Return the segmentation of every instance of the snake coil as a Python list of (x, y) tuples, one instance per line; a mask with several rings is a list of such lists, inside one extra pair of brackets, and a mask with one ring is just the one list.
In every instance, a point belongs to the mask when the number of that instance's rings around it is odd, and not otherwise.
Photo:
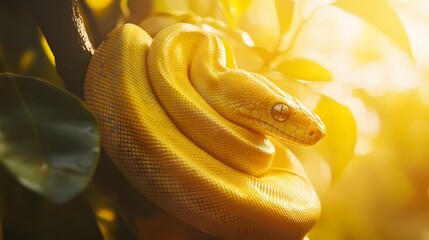
[(276, 138), (300, 145), (312, 145), (324, 136), (324, 128), (318, 117), (304, 108), (297, 100), (277, 88), (262, 76), (237, 69), (220, 39), (191, 24), (177, 24), (163, 30), (153, 39), (138, 26), (126, 24), (112, 31), (97, 50), (90, 63), (85, 82), (85, 101), (94, 112), (100, 124), (102, 146), (118, 168), (137, 190), (170, 214), (198, 229), (223, 239), (303, 239), (319, 217), (320, 205), (318, 198), (300, 163)]

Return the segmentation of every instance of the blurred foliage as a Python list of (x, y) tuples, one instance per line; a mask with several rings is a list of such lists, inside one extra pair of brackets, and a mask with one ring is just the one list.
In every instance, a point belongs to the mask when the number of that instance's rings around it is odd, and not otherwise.
[(336, 103), (333, 99), (323, 95), (315, 110), (315, 111), (324, 121), (327, 129), (334, 129), (336, 134), (328, 134), (316, 147), (327, 162), (331, 168), (332, 177), (335, 179), (343, 170), (347, 165), (351, 158), (352, 158), (357, 136), (356, 135), (356, 126), (353, 115), (348, 107)]
[[(411, 49), (407, 34), (401, 23), (401, 21), (395, 12), (389, 4), (389, 3), (383, 0), (363, 0), (359, 1), (349, 0), (338, 0), (333, 4), (340, 8), (357, 16), (371, 24), (385, 34), (396, 44), (400, 47), (408, 54), (412, 57)], [(383, 14), (383, 17), (380, 17), (374, 14), (375, 13)], [(372, 11), (368, 11), (369, 8)]]
[[(429, 80), (428, 47), (420, 39), (428, 39), (429, 6), (422, 0), (299, 0), (275, 0), (271, 1), (253, 0), (210, 0), (206, 1), (186, 0), (81, 0), (81, 8), (91, 41), (97, 46), (108, 32), (117, 25), (126, 22), (136, 23), (153, 36), (167, 26), (179, 22), (191, 23), (217, 35), (226, 41), (235, 55), (237, 64), (241, 68), (263, 74), (280, 87), (300, 99), (306, 106), (319, 114), (327, 127), (327, 136), (317, 145), (306, 149), (291, 147), (305, 167), (321, 199), (323, 210), (322, 218), (308, 236), (312, 239), (418, 239), (429, 240), (429, 147)], [(95, 239), (130, 239), (138, 237), (142, 239), (209, 239), (210, 237), (174, 219), (137, 194), (109, 162), (102, 161), (90, 186), (83, 194), (63, 205), (55, 205), (25, 189), (4, 169), (0, 167), (0, 222), (6, 239), (30, 238), (41, 239)], [(0, 71), (40, 77), (62, 87), (61, 79), (56, 75), (52, 56), (35, 24), (18, 2), (0, 0)], [(81, 222), (77, 221), (75, 213), (80, 215)]]
[(13, 173), (20, 183), (57, 203), (64, 203), (77, 195), (88, 185), (97, 164), (99, 149), (99, 135), (96, 120), (81, 100), (64, 90), (49, 83), (36, 78), (6, 73), (0, 75), (0, 163)]
[[(284, 73), (296, 79), (302, 79), (314, 81), (328, 81), (332, 80), (331, 73), (325, 68), (321, 66), (317, 63), (313, 61), (306, 59), (291, 59), (283, 61), (276, 69), (277, 70)], [(312, 71), (308, 71), (309, 68)]]
[(43, 79), (48, 79), (53, 83), (59, 86), (63, 86), (62, 80), (57, 74), (49, 59), (52, 54), (45, 51), (44, 45), (46, 41), (32, 18), (28, 13), (24, 11), (19, 1), (11, 1), (1, 0), (0, 5), (0, 71), (18, 73), (23, 75), (36, 76)]

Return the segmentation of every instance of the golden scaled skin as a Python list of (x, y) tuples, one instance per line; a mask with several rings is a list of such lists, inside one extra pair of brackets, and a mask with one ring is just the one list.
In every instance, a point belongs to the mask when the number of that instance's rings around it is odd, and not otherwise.
[(167, 28), (158, 34), (153, 41), (148, 34), (135, 25), (127, 24), (112, 31), (96, 52), (89, 65), (85, 83), (85, 100), (96, 115), (100, 125), (102, 145), (114, 163), (137, 190), (170, 214), (198, 229), (223, 239), (303, 239), (319, 217), (320, 205), (318, 198), (299, 161), (274, 138), (300, 145), (311, 145), (323, 137), (325, 129), (319, 118), (307, 110), (295, 99), (272, 84), (262, 76), (236, 69), (222, 43), (219, 39), (195, 26), (187, 24), (177, 24)]

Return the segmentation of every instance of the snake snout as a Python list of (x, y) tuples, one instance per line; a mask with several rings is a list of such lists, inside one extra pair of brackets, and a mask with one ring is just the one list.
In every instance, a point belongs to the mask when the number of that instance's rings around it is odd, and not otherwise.
[(326, 128), (322, 121), (318, 115), (305, 109), (301, 109), (295, 112), (296, 116), (296, 120), (294, 124), (301, 127), (295, 134), (295, 139), (296, 137), (297, 142), (303, 145), (314, 145), (325, 136)]
[(307, 145), (312, 145), (316, 143), (324, 137), (325, 133), (325, 126), (320, 122), (316, 122), (316, 124), (312, 124), (307, 130), (305, 135), (304, 136), (304, 142), (309, 144)]

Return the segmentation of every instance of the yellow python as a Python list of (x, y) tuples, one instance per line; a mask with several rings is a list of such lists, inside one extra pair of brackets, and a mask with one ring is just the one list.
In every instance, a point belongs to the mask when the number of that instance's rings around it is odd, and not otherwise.
[(97, 50), (90, 63), (85, 82), (85, 100), (96, 115), (100, 125), (102, 146), (119, 169), (135, 188), (160, 207), (177, 218), (202, 231), (223, 239), (303, 239), (319, 217), (320, 205), (318, 198), (302, 167), (296, 158), (275, 139), (299, 145), (312, 145), (323, 137), (325, 129), (318, 116), (305, 109), (303, 105), (262, 76), (236, 68), (231, 56), (220, 39), (193, 25), (181, 23), (166, 28), (153, 39), (137, 25), (127, 24), (112, 31)]

